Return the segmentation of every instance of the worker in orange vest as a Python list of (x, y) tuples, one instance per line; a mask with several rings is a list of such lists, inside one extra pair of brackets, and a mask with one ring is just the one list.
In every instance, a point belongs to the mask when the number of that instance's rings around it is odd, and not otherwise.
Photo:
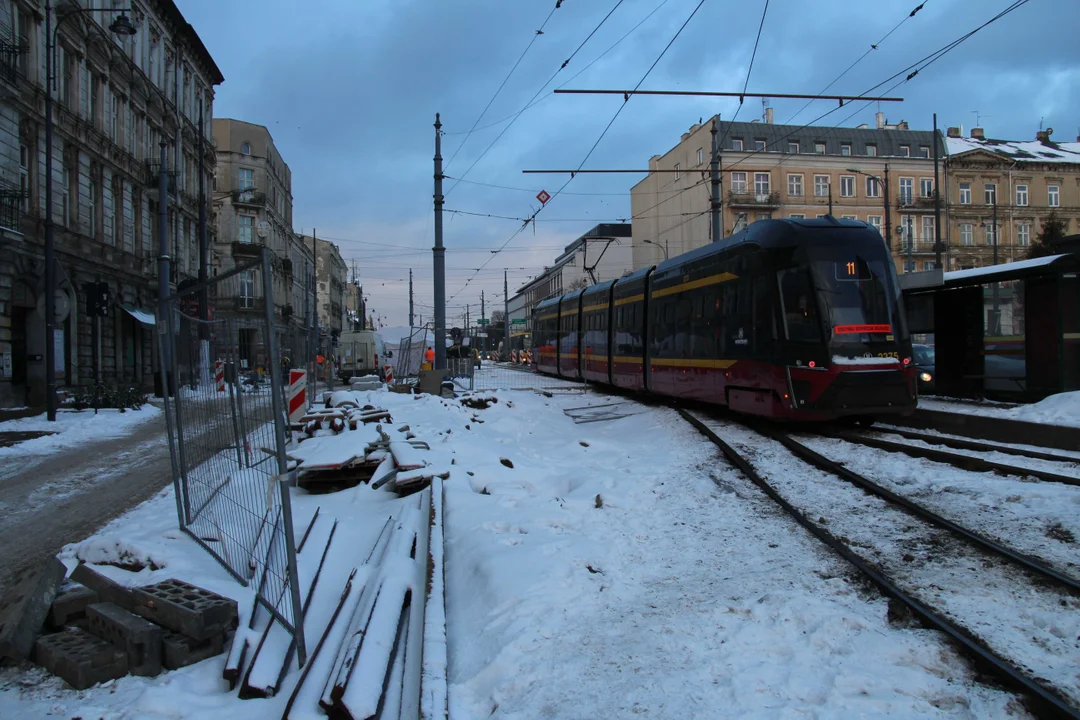
[(429, 346), (425, 352), (425, 361), (429, 363), (433, 363), (435, 359), (435, 353), (432, 347)]

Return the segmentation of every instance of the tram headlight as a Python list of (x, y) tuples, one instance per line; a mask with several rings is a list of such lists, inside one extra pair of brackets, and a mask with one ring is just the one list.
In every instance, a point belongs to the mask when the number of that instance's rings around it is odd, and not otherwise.
[(932, 379), (931, 373), (923, 372), (919, 374), (919, 379), (924, 382), (930, 382)]

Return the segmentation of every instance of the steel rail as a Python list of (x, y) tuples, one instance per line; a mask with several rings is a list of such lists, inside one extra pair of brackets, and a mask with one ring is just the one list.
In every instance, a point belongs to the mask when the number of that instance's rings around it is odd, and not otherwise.
[(992, 443), (960, 438), (944, 436), (892, 427), (873, 428), (874, 432), (898, 435), (907, 439), (918, 440), (931, 444), (942, 445), (955, 449), (970, 450), (981, 452), (998, 452), (1011, 455), (1058, 462), (1070, 462), (1080, 464), (1080, 457), (1072, 457), (1022, 448), (1003, 446)]
[(866, 446), (888, 451), (903, 453), (911, 457), (927, 459), (952, 465), (965, 470), (988, 472), (992, 471), (1007, 475), (1023, 477), (1030, 476), (1045, 481), (1080, 486), (1080, 478), (1063, 475), (1043, 470), (1019, 467), (990, 461), (977, 457), (928, 448), (924, 448), (848, 432), (823, 433), (823, 434)]
[(1028, 677), (1014, 664), (999, 656), (970, 632), (940, 615), (932, 608), (903, 590), (880, 571), (851, 550), (830, 532), (812, 522), (806, 515), (787, 501), (736, 451), (718, 436), (712, 428), (686, 410), (678, 408), (680, 415), (715, 444), (732, 464), (810, 533), (847, 561), (880, 588), (883, 593), (905, 605), (928, 625), (942, 632), (965, 650), (974, 663), (1008, 685), (1023, 691), (1046, 717), (1080, 719), (1080, 712), (1056, 692)]

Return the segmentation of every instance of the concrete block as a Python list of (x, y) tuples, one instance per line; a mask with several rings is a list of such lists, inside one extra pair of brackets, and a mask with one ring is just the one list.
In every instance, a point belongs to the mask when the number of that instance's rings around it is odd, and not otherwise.
[(49, 611), (48, 620), (50, 625), (55, 628), (59, 628), (78, 619), (85, 617), (86, 609), (88, 605), (99, 601), (97, 593), (83, 585), (74, 585), (56, 596)]
[(34, 648), (34, 661), (61, 678), (77, 690), (86, 689), (98, 683), (125, 676), (128, 670), (127, 654), (109, 643), (81, 629), (68, 629), (61, 632), (38, 638)]
[(170, 579), (157, 584), (134, 589), (135, 612), (145, 618), (196, 640), (205, 640), (236, 627), (238, 620), (237, 602), (177, 579)]
[(66, 568), (56, 557), (50, 557), (43, 567), (28, 569), (14, 579), (8, 591), (0, 600), (0, 658), (24, 659), (30, 656), (54, 599), (66, 573)]
[(134, 603), (131, 589), (116, 582), (97, 572), (84, 563), (80, 563), (71, 573), (70, 579), (87, 587), (97, 593), (100, 602), (111, 602), (129, 611), (133, 611)]
[(125, 651), (127, 655), (129, 672), (134, 675), (153, 677), (161, 673), (162, 665), (162, 628), (112, 603), (96, 603), (88, 606), (87, 611), (90, 632)]
[(198, 641), (184, 635), (165, 629), (162, 636), (163, 663), (165, 668), (172, 670), (184, 667), (223, 653), (225, 642), (225, 633), (219, 633), (206, 640)]

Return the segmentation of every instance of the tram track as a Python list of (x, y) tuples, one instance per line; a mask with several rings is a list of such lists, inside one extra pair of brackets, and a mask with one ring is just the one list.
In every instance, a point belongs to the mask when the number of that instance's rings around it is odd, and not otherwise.
[[(926, 624), (948, 635), (981, 669), (1024, 693), (1040, 716), (1080, 718), (1080, 679), (1075, 676), (1078, 594), (1077, 580), (1017, 551), (945, 519), (825, 457), (783, 433), (715, 419), (707, 413), (680, 409), (680, 414), (721, 449), (726, 458), (799, 523)], [(837, 484), (834, 475), (848, 481)], [(788, 454), (796, 456), (795, 467)]]

